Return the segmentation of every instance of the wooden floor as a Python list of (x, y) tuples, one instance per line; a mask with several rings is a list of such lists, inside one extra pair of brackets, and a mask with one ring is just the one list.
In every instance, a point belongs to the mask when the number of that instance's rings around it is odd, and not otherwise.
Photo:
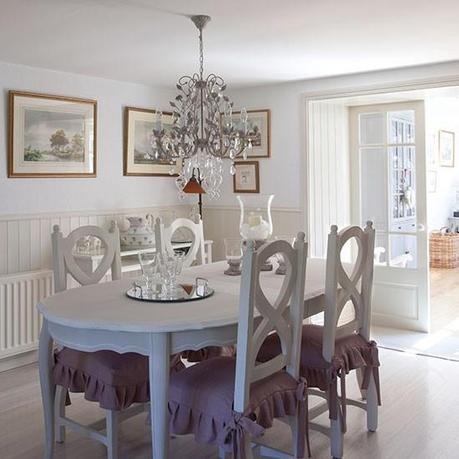
[(431, 325), (433, 333), (444, 331), (459, 337), (459, 268), (454, 269), (430, 269), (430, 276), (431, 298)]
[[(380, 411), (380, 426), (377, 434), (366, 433), (364, 413), (355, 408), (349, 407), (348, 433), (345, 438), (345, 457), (351, 459), (434, 459), (459, 457), (459, 392), (458, 388), (459, 374), (459, 363), (432, 358), (412, 355), (394, 351), (381, 350), (382, 371), (383, 406)], [(38, 459), (42, 457), (42, 440), (43, 430), (38, 378), (36, 364), (0, 374), (0, 459)], [(150, 458), (149, 434), (143, 414), (123, 423), (121, 430), (121, 459)], [(93, 441), (84, 439), (70, 432), (64, 445), (57, 445), (55, 459), (92, 459), (105, 457), (105, 448)], [(217, 457), (215, 447), (196, 444), (190, 436), (173, 439), (171, 443), (171, 457), (175, 459), (212, 459)], [(74, 395), (70, 412), (81, 420), (90, 421), (97, 419), (100, 413), (95, 403), (87, 402)], [(327, 439), (317, 432), (311, 432), (313, 458), (324, 459), (329, 457)], [(289, 444), (288, 432), (280, 424), (265, 436), (267, 440)], [(358, 391), (352, 377), (347, 379), (351, 382), (349, 391), (350, 395), (356, 395)]]

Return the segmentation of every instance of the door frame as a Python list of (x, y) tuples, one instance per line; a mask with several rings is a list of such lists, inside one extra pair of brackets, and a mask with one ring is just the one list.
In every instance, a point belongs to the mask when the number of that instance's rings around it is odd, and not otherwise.
[(337, 90), (327, 90), (308, 92), (303, 92), (301, 96), (303, 100), (300, 121), (304, 127), (301, 143), (302, 151), (300, 166), (300, 181), (301, 199), (300, 203), (301, 211), (301, 221), (302, 225), (306, 230), (306, 240), (310, 241), (312, 232), (311, 227), (311, 177), (310, 162), (311, 158), (310, 151), (310, 140), (309, 136), (310, 126), (310, 106), (314, 102), (345, 98), (359, 96), (366, 96), (388, 94), (426, 89), (433, 89), (459, 86), (459, 74), (447, 77), (436, 77), (420, 79), (408, 79), (403, 81), (393, 82), (362, 86), (358, 86)]

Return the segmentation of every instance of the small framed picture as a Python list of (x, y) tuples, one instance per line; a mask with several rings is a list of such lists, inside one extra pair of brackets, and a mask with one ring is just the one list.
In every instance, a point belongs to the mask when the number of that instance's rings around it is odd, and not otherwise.
[(437, 171), (433, 170), (429, 170), (428, 172), (427, 170), (427, 189), (428, 193), (435, 193), (437, 189)]
[(450, 131), (439, 130), (439, 165), (443, 167), (454, 167), (455, 161), (455, 133)]
[(427, 166), (434, 168), (438, 167), (438, 145), (437, 141), (436, 136), (435, 134), (431, 134), (427, 136), (426, 147)]
[(96, 177), (96, 146), (97, 102), (93, 100), (27, 92), (9, 91), (9, 139), (8, 162), (8, 177), (26, 178), (41, 177)]
[(260, 193), (259, 172), (259, 165), (258, 161), (242, 161), (240, 162), (236, 162), (234, 163), (236, 171), (233, 177), (233, 191), (236, 193)]
[[(131, 107), (125, 107), (124, 118), (124, 158), (123, 172), (125, 176), (177, 176), (181, 166), (177, 162), (173, 164), (167, 161), (158, 160), (154, 158), (151, 141), (155, 124), (155, 110)], [(171, 113), (162, 113), (162, 121), (163, 125), (166, 130), (173, 124)]]
[[(269, 109), (262, 109), (260, 110), (247, 110), (249, 135), (252, 141), (252, 148), (247, 150), (247, 158), (268, 158), (271, 156), (270, 123), (271, 123), (270, 119), (271, 115)], [(233, 123), (237, 124), (240, 123), (240, 112), (238, 111), (232, 113)]]

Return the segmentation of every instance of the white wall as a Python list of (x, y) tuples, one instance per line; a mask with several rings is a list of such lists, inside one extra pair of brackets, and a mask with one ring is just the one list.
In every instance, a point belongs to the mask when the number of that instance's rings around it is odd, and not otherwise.
[[(448, 217), (452, 217), (456, 204), (456, 192), (459, 188), (459, 153), (458, 149), (459, 145), (458, 141), (459, 135), (459, 99), (455, 98), (440, 97), (426, 100), (426, 118), (427, 148), (433, 148), (435, 156), (437, 157), (437, 164), (433, 166), (428, 165), (428, 170), (436, 171), (437, 175), (437, 184), (435, 192), (427, 194), (428, 204), (428, 227), (429, 231), (443, 227), (448, 225)], [(443, 130), (455, 132), (456, 148), (456, 154), (455, 167), (440, 167), (438, 163), (438, 148), (439, 130)], [(432, 147), (429, 147), (429, 143), (433, 143)]]
[[(123, 106), (130, 106), (167, 108), (173, 93), (166, 90), (159, 90), (151, 87), (110, 80), (3, 63), (0, 63), (0, 101), (2, 109), (0, 111), (0, 215), (5, 214), (91, 210), (150, 207), (156, 205), (177, 204), (177, 194), (173, 177), (123, 177)], [(7, 178), (7, 126), (8, 92), (11, 89), (96, 99), (98, 103), (98, 136), (97, 155), (98, 159), (97, 178), (52, 178), (39, 179)]]

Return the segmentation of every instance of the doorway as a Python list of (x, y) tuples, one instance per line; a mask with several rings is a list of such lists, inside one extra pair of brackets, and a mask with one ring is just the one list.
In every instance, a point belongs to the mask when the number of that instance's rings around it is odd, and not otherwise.
[[(429, 236), (433, 230), (452, 225), (450, 218), (455, 207), (459, 210), (459, 158), (452, 167), (441, 166), (432, 159), (439, 156), (439, 131), (459, 132), (459, 126), (453, 126), (438, 116), (438, 111), (444, 114), (450, 113), (455, 120), (459, 120), (459, 86), (444, 88), (433, 88), (329, 98), (309, 100), (308, 105), (308, 214), (310, 251), (313, 256), (325, 256), (326, 238), (330, 225), (337, 223), (339, 227), (351, 224), (364, 224), (366, 218), (375, 221), (377, 240), (375, 255), (375, 295), (372, 325), (385, 327), (386, 336), (398, 340), (397, 348), (409, 348), (421, 352), (450, 338), (446, 347), (437, 354), (459, 359), (459, 267), (447, 271), (429, 267)], [(431, 331), (430, 335), (409, 332), (402, 335), (401, 329), (423, 332)], [(458, 104), (457, 117), (452, 110), (452, 104)], [(458, 166), (457, 176), (452, 170)], [(445, 221), (441, 225), (438, 216)], [(449, 207), (439, 204), (448, 202)], [(437, 187), (434, 192), (435, 178)]]

